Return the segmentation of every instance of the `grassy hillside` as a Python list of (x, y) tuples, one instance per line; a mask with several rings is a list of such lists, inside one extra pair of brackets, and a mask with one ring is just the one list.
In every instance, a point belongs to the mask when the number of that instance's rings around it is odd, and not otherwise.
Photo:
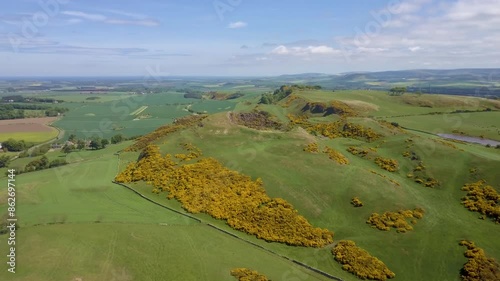
[[(7, 272), (5, 263), (1, 268), (0, 279), (5, 280), (78, 280), (142, 280), (233, 280), (229, 273), (231, 269), (238, 267), (248, 267), (257, 269), (274, 279), (279, 279), (283, 276), (299, 276), (305, 280), (326, 280), (320, 276), (300, 267), (291, 262), (222, 233), (196, 221), (148, 202), (121, 186), (111, 183), (118, 170), (119, 159), (114, 153), (128, 146), (129, 142), (119, 145), (111, 145), (105, 150), (84, 152), (80, 155), (67, 156), (73, 164), (58, 168), (23, 174), (16, 177), (19, 226), (17, 237), (18, 269), (15, 275)], [(2, 235), (0, 246), (1, 252), (7, 252), (6, 235)], [(6, 200), (1, 200), (0, 209), (7, 210)], [(49, 154), (50, 158), (58, 156)]]
[[(458, 130), (470, 135), (490, 137), (499, 129), (496, 102), (482, 99), (421, 95), (392, 97), (383, 92), (367, 91), (336, 91), (306, 90), (294, 91), (292, 95), (274, 104), (258, 105), (259, 95), (245, 96), (234, 108), (223, 103), (199, 103), (197, 110), (207, 108), (219, 113), (211, 114), (199, 124), (170, 134), (155, 142), (165, 154), (187, 153), (180, 144), (190, 143), (202, 150), (204, 157), (213, 157), (229, 168), (263, 181), (267, 195), (285, 199), (314, 226), (334, 231), (334, 244), (316, 249), (267, 242), (231, 228), (224, 222), (203, 214), (194, 215), (201, 223), (156, 205), (111, 181), (129, 162), (136, 161), (141, 152), (118, 152), (132, 143), (108, 146), (105, 150), (78, 152), (65, 155), (58, 153), (49, 154), (50, 159), (66, 157), (72, 164), (62, 167), (18, 176), (19, 218), (19, 273), (14, 280), (111, 280), (119, 273), (131, 280), (232, 280), (229, 271), (235, 267), (253, 268), (273, 280), (324, 280), (324, 278), (279, 256), (285, 256), (346, 280), (358, 280), (334, 261), (331, 250), (337, 241), (347, 239), (381, 260), (396, 274), (395, 280), (460, 280), (459, 273), (466, 260), (459, 242), (463, 239), (472, 240), (490, 256), (500, 261), (500, 241), (494, 238), (500, 227), (489, 219), (479, 219), (480, 214), (468, 211), (461, 203), (463, 185), (483, 179), (496, 190), (500, 192), (500, 150), (477, 145), (445, 141), (434, 135), (404, 130), (382, 121), (397, 122), (404, 126), (431, 132), (440, 124), (445, 132)], [(420, 207), (426, 212), (410, 232), (382, 231), (365, 223), (372, 213), (415, 209)], [(313, 131), (314, 126), (334, 122), (358, 125), (365, 131), (369, 129), (382, 136), (369, 141), (359, 136), (328, 138), (320, 131)], [(267, 128), (256, 130), (237, 123), (228, 111), (251, 113), (255, 110), (268, 112), (270, 118), (286, 125), (282, 130)], [(178, 201), (166, 199), (167, 193), (152, 194), (152, 186), (143, 181), (129, 185), (144, 196), (180, 212), (185, 212)], [(355, 114), (340, 116), (302, 110), (307, 103), (330, 103), (335, 101), (350, 108)], [(350, 164), (342, 165), (332, 160), (323, 151), (327, 147), (344, 155)], [(378, 157), (397, 161), (397, 170), (392, 172), (385, 170), (375, 162)], [(307, 116), (305, 123), (293, 125), (289, 122), (289, 114)], [(447, 125), (440, 120), (453, 117), (462, 117), (459, 126)], [(316, 142), (319, 148), (318, 153), (304, 152), (305, 145)], [(492, 112), (450, 113), (457, 110), (483, 110), (489, 107)], [(351, 204), (352, 197), (357, 197), (365, 204), (360, 209)], [(353, 149), (366, 150), (366, 156), (350, 154)], [(211, 228), (206, 224), (212, 224), (241, 239)], [(432, 187), (423, 185), (430, 179), (440, 182)], [(276, 256), (258, 247), (274, 251)], [(6, 248), (6, 243), (0, 243), (0, 249)], [(432, 107), (421, 105), (430, 102)], [(50, 264), (39, 262), (48, 259)], [(144, 112), (155, 106), (151, 104)]]

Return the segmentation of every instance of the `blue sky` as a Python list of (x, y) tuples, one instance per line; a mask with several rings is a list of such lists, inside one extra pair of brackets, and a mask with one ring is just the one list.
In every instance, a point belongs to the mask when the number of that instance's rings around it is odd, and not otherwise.
[(0, 76), (95, 76), (146, 75), (152, 71), (159, 75), (224, 75), (252, 76), (315, 72), (332, 73), (427, 68), (439, 68), (500, 67), (500, 4), (498, 0), (390, 0), (386, 1), (278, 0), (273, 1), (255, 0), (119, 0), (18, 0), (2, 2), (0, 6)]

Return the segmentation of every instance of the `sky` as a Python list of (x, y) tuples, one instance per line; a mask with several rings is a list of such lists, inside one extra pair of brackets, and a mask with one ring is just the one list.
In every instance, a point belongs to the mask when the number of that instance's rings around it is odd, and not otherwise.
[(500, 0), (366, 0), (348, 1), (316, 0), (114, 0), (18, 0), (0, 2), (0, 76), (138, 76), (147, 75), (170, 76), (263, 76), (303, 73), (340, 73), (356, 71), (375, 71), (411, 69), (498, 68), (500, 64)]

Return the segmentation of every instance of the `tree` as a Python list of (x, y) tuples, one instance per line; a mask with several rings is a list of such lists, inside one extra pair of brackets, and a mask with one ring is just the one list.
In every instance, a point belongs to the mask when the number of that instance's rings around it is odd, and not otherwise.
[(10, 161), (10, 157), (6, 155), (2, 156), (0, 156), (0, 168), (7, 167), (7, 165), (8, 165)]
[(68, 154), (73, 151), (73, 147), (72, 146), (67, 144), (68, 145), (65, 145), (62, 149), (63, 152), (67, 154)]
[(51, 161), (49, 165), (49, 169), (50, 168), (56, 167), (68, 164), (66, 160), (64, 159), (56, 159), (52, 161)]
[(407, 93), (407, 88), (405, 87), (394, 87), (390, 89), (389, 94), (393, 96), (400, 96), (404, 94), (406, 91)]
[(20, 151), (24, 150), (27, 146), (24, 141), (25, 140), (17, 141), (11, 138), (4, 142), (2, 144), (3, 147), (7, 148), (8, 151)]
[(72, 134), (71, 134), (68, 139), (68, 141), (73, 142), (77, 141), (76, 140), (76, 135)]
[(101, 148), (105, 148), (109, 143), (110, 142), (106, 139), (102, 139), (101, 142)]
[(90, 148), (93, 149), (97, 150), (98, 149), (102, 148), (102, 140), (100, 138), (96, 138), (96, 139), (91, 140), (90, 144)]
[(46, 156), (42, 156), (42, 158), (40, 160), (40, 168), (44, 169), (49, 167), (49, 161), (47, 157)]
[(77, 143), (77, 149), (80, 150), (84, 149), (86, 145), (85, 143), (86, 142), (82, 140), (78, 140)]
[(111, 138), (111, 142), (112, 144), (116, 144), (122, 142), (125, 138), (122, 134), (118, 134), (116, 135)]

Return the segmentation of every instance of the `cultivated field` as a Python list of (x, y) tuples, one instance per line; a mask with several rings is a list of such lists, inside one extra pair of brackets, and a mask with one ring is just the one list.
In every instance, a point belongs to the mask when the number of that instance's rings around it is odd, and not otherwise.
[[(56, 126), (65, 130), (67, 136), (74, 134), (79, 138), (90, 138), (95, 135), (109, 139), (111, 137), (117, 134), (122, 134), (129, 137), (133, 136), (142, 135), (152, 131), (161, 125), (172, 122), (177, 118), (192, 114), (185, 110), (187, 105), (192, 104), (193, 110), (211, 113), (219, 112), (232, 109), (237, 101), (204, 101), (193, 99), (185, 99), (181, 93), (171, 92), (158, 94), (127, 96), (128, 97), (117, 100), (98, 103), (66, 103), (64, 104), (74, 106), (63, 118), (55, 123)], [(140, 114), (149, 116), (147, 118), (134, 120)]]
[(45, 117), (41, 118), (30, 118), (22, 119), (4, 120), (0, 120), (0, 141), (4, 141), (10, 138), (18, 140), (24, 140), (28, 142), (35, 142), (35, 143), (47, 141), (54, 138), (58, 136), (58, 131), (54, 128), (47, 125), (51, 124), (58, 119), (55, 117)]

